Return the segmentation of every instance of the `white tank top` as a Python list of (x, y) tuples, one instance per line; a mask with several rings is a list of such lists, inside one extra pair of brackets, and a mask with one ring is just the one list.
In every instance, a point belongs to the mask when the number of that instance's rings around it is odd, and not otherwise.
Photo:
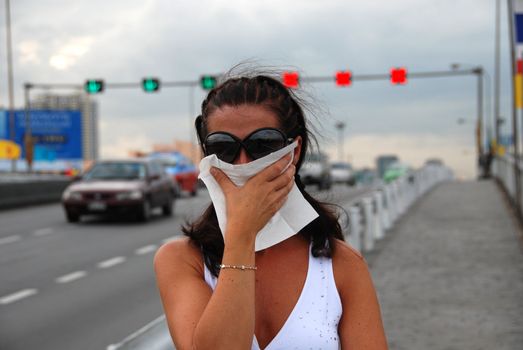
[[(331, 259), (322, 257), (314, 258), (309, 249), (309, 259), (308, 270), (304, 286), (297, 302), (285, 323), (278, 333), (267, 346), (264, 350), (295, 349), (327, 349), (338, 350), (340, 346), (338, 332), (338, 325), (342, 312), (342, 307), (340, 298), (335, 284)], [(204, 276), (206, 282), (214, 291), (217, 281), (204, 264)], [(255, 336), (253, 340), (252, 350), (261, 350)]]

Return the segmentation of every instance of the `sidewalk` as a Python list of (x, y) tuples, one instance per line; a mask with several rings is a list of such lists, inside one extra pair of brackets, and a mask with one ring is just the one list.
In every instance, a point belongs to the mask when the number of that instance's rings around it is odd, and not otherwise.
[(523, 350), (523, 254), (521, 248), (521, 236), (497, 186), (491, 181), (445, 183), (434, 189), (414, 205), (380, 244), (382, 249), (368, 258), (379, 297), (390, 350), (481, 349)]

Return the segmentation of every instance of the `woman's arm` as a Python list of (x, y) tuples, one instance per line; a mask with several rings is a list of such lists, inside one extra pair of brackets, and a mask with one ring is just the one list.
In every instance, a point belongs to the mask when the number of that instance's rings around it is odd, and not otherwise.
[[(159, 250), (155, 258), (155, 268), (161, 296), (171, 335), (178, 349), (250, 349), (253, 340), (255, 319), (254, 307), (255, 271), (247, 270), (223, 269), (220, 273), (215, 291), (213, 293), (203, 279), (203, 269), (199, 252), (187, 242), (172, 242)], [(283, 174), (282, 171), (289, 161), (289, 157), (285, 157), (252, 178), (242, 187), (236, 187), (220, 170), (213, 174), (220, 185), (226, 198), (227, 218), (223, 264), (234, 265), (255, 265), (254, 247), (256, 234), (281, 207), (292, 187), (295, 168), (291, 165)]]
[(388, 349), (378, 301), (372, 279), (366, 263), (361, 254), (343, 242), (337, 241), (334, 254), (333, 262), (335, 279), (342, 302), (343, 312), (338, 329), (341, 341), (342, 349), (384, 350)]

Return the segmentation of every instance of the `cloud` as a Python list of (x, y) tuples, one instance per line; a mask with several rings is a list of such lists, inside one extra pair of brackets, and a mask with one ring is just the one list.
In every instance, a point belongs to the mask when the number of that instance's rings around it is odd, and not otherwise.
[(39, 53), (40, 53), (40, 45), (37, 41), (31, 40), (27, 40), (19, 43), (18, 45), (18, 49), (20, 57), (20, 63), (25, 65), (26, 64), (40, 64), (41, 61)]
[(65, 44), (58, 49), (56, 53), (51, 55), (49, 62), (50, 66), (57, 70), (67, 70), (74, 66), (78, 60), (88, 52), (94, 40), (93, 37), (86, 36), (84, 37), (80, 37), (69, 39), (66, 44)]

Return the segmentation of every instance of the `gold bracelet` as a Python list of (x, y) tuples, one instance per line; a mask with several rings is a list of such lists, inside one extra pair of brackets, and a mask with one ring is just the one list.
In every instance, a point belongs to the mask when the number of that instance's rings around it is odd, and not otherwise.
[(221, 269), (235, 269), (244, 271), (245, 270), (257, 270), (257, 268), (256, 266), (238, 265), (234, 265), (220, 264), (219, 267)]

